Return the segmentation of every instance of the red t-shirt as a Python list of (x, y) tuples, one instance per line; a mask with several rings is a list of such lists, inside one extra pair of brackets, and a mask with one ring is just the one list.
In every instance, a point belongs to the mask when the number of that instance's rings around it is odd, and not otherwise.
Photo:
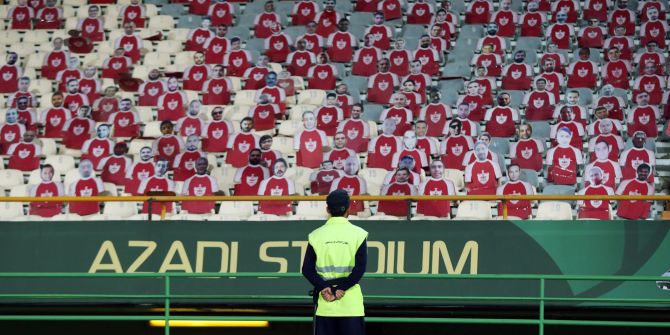
[[(183, 185), (184, 195), (195, 196), (199, 197), (204, 196), (210, 196), (219, 190), (217, 182), (212, 176), (206, 175), (194, 175), (186, 180)], [(190, 214), (202, 214), (211, 213), (214, 209), (215, 205), (215, 201), (182, 201), (182, 210), (186, 211)]]
[[(61, 213), (62, 204), (55, 202), (30, 202), (29, 215), (36, 215), (42, 217), (52, 217)], [(64, 189), (62, 184), (51, 181), (49, 182), (42, 182), (31, 189), (30, 195), (34, 197), (43, 197), (64, 196)]]
[(258, 192), (261, 182), (270, 176), (269, 170), (265, 167), (258, 165), (254, 166), (252, 165), (247, 165), (247, 166), (237, 169), (234, 179), (235, 184), (234, 189), (234, 194), (237, 196), (249, 196), (258, 195)]
[[(283, 177), (272, 176), (262, 181), (258, 191), (258, 195), (265, 196), (285, 196), (295, 194), (295, 189), (293, 181)], [(259, 211), (266, 214), (281, 215), (290, 214), (292, 210), (290, 201), (259, 201)]]
[(467, 182), (467, 194), (495, 194), (498, 186), (498, 180), (502, 175), (498, 164), (488, 159), (482, 162), (478, 161), (469, 164), (465, 169), (465, 182)]
[[(90, 197), (95, 196), (104, 191), (103, 182), (98, 178), (91, 177), (84, 179), (80, 179), (70, 184), (69, 195), (80, 197)], [(83, 216), (87, 215), (98, 214), (99, 212), (99, 202), (73, 202), (69, 204), (69, 212)]]
[[(419, 187), (418, 195), (436, 196), (447, 195), (455, 195), (456, 191), (453, 182), (442, 179), (435, 179), (429, 176)], [(422, 214), (426, 216), (447, 217), (450, 215), (450, 201), (446, 200), (431, 200), (425, 201), (417, 201), (417, 213)]]

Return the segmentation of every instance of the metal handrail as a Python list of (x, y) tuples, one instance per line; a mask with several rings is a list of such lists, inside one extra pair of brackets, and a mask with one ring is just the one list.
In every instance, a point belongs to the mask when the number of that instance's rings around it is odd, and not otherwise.
[[(538, 326), (538, 334), (544, 335), (544, 325), (613, 326), (644, 327), (670, 327), (670, 322), (634, 321), (576, 320), (547, 319), (545, 315), (545, 302), (612, 302), (658, 304), (670, 306), (670, 296), (666, 299), (594, 298), (567, 298), (546, 296), (546, 282), (559, 280), (572, 281), (666, 281), (670, 278), (657, 276), (598, 276), (576, 275), (538, 275), (518, 274), (499, 275), (483, 274), (477, 275), (457, 274), (366, 274), (364, 278), (397, 279), (457, 280), (512, 280), (539, 281), (540, 289), (537, 296), (495, 296), (399, 296), (369, 295), (365, 299), (396, 299), (400, 300), (417, 299), (475, 301), (513, 301), (536, 302), (539, 308), (538, 319), (524, 318), (517, 319), (491, 318), (386, 317), (366, 317), (367, 322), (425, 323), (446, 324), (501, 324)], [(0, 273), (0, 278), (95, 278), (163, 278), (164, 294), (145, 295), (57, 294), (0, 294), (0, 300), (21, 298), (30, 299), (113, 299), (117, 298), (140, 299), (162, 299), (164, 307), (163, 319), (165, 334), (170, 335), (170, 321), (191, 320), (214, 321), (243, 321), (306, 322), (312, 321), (312, 317), (295, 316), (171, 316), (171, 303), (178, 299), (233, 299), (298, 300), (311, 301), (310, 297), (291, 295), (180, 295), (171, 293), (171, 278), (197, 277), (220, 278), (257, 278), (261, 277), (288, 278), (298, 278), (303, 276), (298, 273), (283, 273), (249, 272), (247, 273), (135, 273), (131, 274), (115, 273)], [(64, 320), (145, 321), (158, 319), (156, 315), (0, 315), (0, 320)]]
[[(430, 196), (423, 195), (395, 196), (362, 195), (350, 197), (354, 201), (405, 201), (409, 204), (413, 201), (471, 201), (475, 200), (486, 201), (500, 201), (502, 206), (502, 219), (508, 219), (508, 201), (526, 200), (531, 201), (545, 201), (549, 200), (562, 201), (593, 200), (616, 201), (626, 200), (631, 201), (670, 201), (670, 195), (577, 195), (539, 194), (537, 195), (452, 195)], [(188, 196), (102, 196), (82, 197), (68, 196), (46, 197), (32, 197), (28, 196), (12, 197), (0, 197), (0, 202), (140, 202), (147, 201), (150, 209), (155, 202), (161, 207), (161, 219), (165, 218), (166, 212), (166, 203), (181, 201), (215, 201), (219, 202), (250, 201), (325, 201), (326, 196), (320, 195), (296, 196)], [(407, 219), (411, 219), (411, 212), (408, 211)], [(153, 211), (149, 210), (149, 221)]]
[[(152, 200), (158, 202), (191, 201), (304, 201), (325, 201), (327, 196), (315, 195), (307, 196), (103, 196), (81, 197), (69, 196), (47, 197), (35, 197), (23, 196), (19, 197), (5, 196), (0, 197), (0, 202), (136, 202)], [(528, 200), (534, 201), (553, 200), (575, 201), (580, 200), (607, 200), (612, 201), (625, 200), (658, 201), (670, 201), (670, 195), (583, 195), (565, 195), (540, 194), (536, 195), (452, 195), (430, 196), (385, 196), (369, 195), (351, 196), (352, 201), (378, 201), (382, 200), (415, 201), (438, 200), (456, 201), (473, 200), (491, 201)]]

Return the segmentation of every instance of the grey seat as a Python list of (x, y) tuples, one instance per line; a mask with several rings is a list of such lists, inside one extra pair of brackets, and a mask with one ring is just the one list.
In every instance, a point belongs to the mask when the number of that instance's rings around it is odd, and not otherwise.
[(238, 26), (232, 26), (227, 29), (229, 30), (228, 31), (227, 36), (230, 38), (237, 36), (238, 37), (243, 41), (248, 41), (251, 37), (251, 33), (248, 27)]
[(548, 139), (550, 135), (551, 125), (546, 121), (532, 121), (528, 123), (532, 126), (533, 131), (532, 136), (532, 138), (536, 138), (544, 141)]
[(510, 139), (511, 138), (494, 138), (496, 137), (492, 138), (489, 147), (490, 150), (500, 155), (501, 157), (499, 158), (502, 158), (509, 153)]
[(511, 99), (510, 100), (510, 107), (517, 109), (522, 104), (525, 93), (525, 91), (515, 90), (506, 90), (508, 91), (504, 91), (509, 94)]
[(439, 88), (440, 93), (442, 102), (446, 104), (451, 106), (455, 106), (459, 95), (458, 91), (462, 89), (463, 85), (463, 80), (444, 80), (440, 81)]
[(407, 41), (414, 38), (419, 39), (422, 35), (426, 33), (426, 28), (422, 25), (406, 25), (403, 30), (402, 35), (406, 42)]
[(364, 106), (364, 112), (361, 117), (363, 120), (370, 121), (378, 122), (382, 112), (384, 110), (384, 106), (383, 105), (375, 104), (370, 104), (366, 103), (362, 106)]
[(442, 71), (443, 77), (452, 78), (467, 78), (471, 76), (471, 69), (469, 65), (459, 64), (447, 64)]
[(350, 24), (348, 32), (352, 34), (354, 36), (359, 40), (363, 40), (367, 26), (367, 24), (355, 23), (354, 23), (353, 19), (351, 24)]
[(160, 14), (163, 15), (167, 15), (172, 16), (177, 18), (184, 14), (185, 14), (189, 11), (188, 10), (184, 5), (180, 4), (164, 4), (160, 9)]
[(259, 51), (263, 51), (264, 49), (264, 39), (253, 38), (249, 38), (251, 39), (246, 40), (246, 45), (245, 49), (252, 51), (252, 50)]
[[(350, 14), (349, 20), (351, 24), (366, 25), (372, 24), (374, 21), (373, 13), (363, 12), (354, 12)], [(355, 35), (358, 37), (362, 37), (363, 36)]]
[(528, 169), (521, 169), (520, 172), (520, 180), (521, 180), (528, 183), (537, 188), (539, 187), (539, 182), (538, 175), (537, 171), (532, 170)]
[(332, 63), (332, 65), (336, 68), (338, 75), (339, 78), (343, 78), (347, 76), (346, 68), (344, 64), (340, 63)]
[(613, 92), (613, 95), (616, 96), (621, 97), (626, 105), (628, 105), (630, 102), (628, 98), (628, 93), (629, 91), (627, 90), (615, 88)]
[(603, 57), (601, 56), (602, 50), (603, 49), (599, 49), (591, 48), (590, 50), (590, 54), (589, 59), (597, 64), (601, 64)]
[(274, 3), (275, 7), (275, 12), (278, 14), (282, 17), (288, 18), (292, 11), (294, 4), (293, 2), (285, 1), (278, 1)]
[(543, 194), (562, 195), (574, 195), (575, 191), (575, 187), (576, 186), (547, 184), (544, 188), (542, 192)]
[(169, 0), (148, 0), (143, 2), (146, 4), (151, 4), (155, 5), (160, 6), (167, 4), (171, 3), (170, 2)]
[(460, 30), (459, 32), (459, 36), (458, 41), (462, 38), (475, 38), (477, 39), (483, 36), (484, 32), (484, 26), (482, 25), (463, 25)]
[(367, 77), (357, 76), (348, 76), (343, 78), (342, 82), (346, 84), (347, 84), (348, 87), (350, 92), (356, 91), (357, 92), (362, 93), (367, 91), (367, 85), (368, 79)]
[(195, 28), (200, 27), (202, 22), (203, 18), (202, 16), (194, 15), (183, 15), (178, 18), (177, 28), (186, 28), (191, 29)]
[(589, 106), (592, 104), (593, 100), (593, 93), (591, 89), (587, 88), (575, 88), (569, 90), (574, 90), (578, 91), (580, 95), (579, 100), (579, 104), (582, 106)]

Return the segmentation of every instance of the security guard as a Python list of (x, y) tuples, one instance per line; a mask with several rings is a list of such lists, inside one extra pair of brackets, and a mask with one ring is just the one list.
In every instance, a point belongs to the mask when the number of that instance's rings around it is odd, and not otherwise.
[(344, 190), (335, 190), (329, 194), (326, 200), (328, 213), (330, 217), (326, 223), (309, 234), (309, 241), (302, 268), (302, 273), (314, 287), (313, 295), (316, 305), (316, 313), (313, 332), (317, 335), (365, 335), (363, 296), (358, 283), (364, 275), (367, 259), (367, 246), (366, 241), (368, 233), (363, 229), (352, 224), (347, 219), (349, 212), (349, 194)]

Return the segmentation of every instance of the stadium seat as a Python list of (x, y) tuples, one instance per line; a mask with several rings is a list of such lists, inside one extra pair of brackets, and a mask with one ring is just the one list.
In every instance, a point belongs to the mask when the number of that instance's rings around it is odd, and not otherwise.
[(297, 105), (311, 105), (320, 106), (326, 97), (326, 92), (322, 90), (311, 89), (307, 89), (302, 91), (298, 96)]
[(549, 184), (545, 186), (543, 190), (543, 194), (550, 194), (569, 195), (574, 195), (575, 190), (575, 186), (561, 185), (557, 185)]
[(153, 121), (145, 124), (143, 132), (143, 136), (145, 137), (149, 137), (156, 138), (161, 136), (162, 134), (160, 130), (160, 125), (161, 121)]
[(12, 197), (18, 197), (29, 196), (29, 192), (31, 187), (30, 185), (25, 185), (21, 184), (23, 185), (17, 185), (11, 188), (10, 191), (9, 196)]
[[(137, 207), (137, 203), (133, 202), (105, 202), (105, 204), (102, 213), (103, 215), (114, 216), (118, 218), (125, 218), (134, 215), (138, 213)], [(68, 185), (67, 179), (66, 175), (66, 185)]]
[(2, 169), (0, 172), (0, 188), (3, 190), (9, 190), (15, 186), (23, 184), (23, 174), (20, 170), (10, 169)]
[(326, 219), (328, 216), (326, 208), (326, 203), (323, 201), (299, 201), (296, 207), (296, 216), (301, 217), (301, 219)]
[(66, 172), (71, 170), (75, 168), (75, 161), (74, 157), (67, 155), (53, 155), (45, 158), (44, 164), (50, 164), (53, 166), (57, 173), (61, 174), (65, 174)]
[(172, 16), (164, 15), (159, 15), (155, 16), (151, 16), (149, 22), (148, 27), (149, 29), (167, 31), (175, 27), (175, 21)]
[(258, 213), (258, 214), (251, 215), (248, 219), (248, 221), (272, 221), (270, 222), (282, 220), (280, 216), (269, 214)]
[[(64, 214), (59, 214), (51, 218), (54, 221), (80, 221), (84, 220), (88, 217), (92, 217), (90, 216), (85, 216), (83, 217), (77, 214), (71, 213), (66, 213)], [(97, 214), (92, 214), (95, 215)]]
[(247, 116), (249, 112), (251, 105), (243, 105), (235, 104), (237, 105), (227, 106), (224, 109), (224, 119), (232, 121), (238, 121)]
[(455, 169), (445, 169), (444, 172), (444, 178), (452, 181), (457, 191), (460, 190), (464, 189), (465, 185), (463, 172), (459, 170)]
[(179, 221), (183, 220), (188, 221), (208, 221), (214, 219), (213, 213), (211, 214), (191, 214), (184, 211), (181, 211), (183, 212), (174, 215), (167, 218), (167, 220), (174, 221)]
[(0, 220), (12, 220), (16, 218), (24, 215), (23, 204), (19, 202), (2, 202), (0, 205)]
[(241, 90), (235, 93), (235, 105), (243, 105), (252, 106), (256, 104), (255, 98), (256, 94), (256, 90)]
[(370, 221), (394, 221), (401, 220), (405, 219), (403, 217), (399, 217), (381, 214), (372, 215), (366, 218), (360, 218), (362, 219)]
[(302, 122), (297, 120), (285, 120), (281, 122), (281, 123), (278, 130), (278, 134), (284, 136), (293, 136), (299, 132), (303, 128), (302, 126)]
[(289, 156), (293, 156), (295, 153), (293, 147), (293, 138), (291, 137), (278, 136), (273, 138), (272, 149), (277, 150), (285, 157)]
[(222, 201), (219, 211), (219, 218), (224, 221), (231, 220), (244, 220), (248, 219), (252, 215), (254, 215), (254, 207), (252, 201)]
[(532, 170), (528, 169), (521, 169), (520, 172), (520, 180), (524, 181), (528, 183), (537, 188), (539, 185), (538, 175), (537, 171)]
[(230, 190), (234, 188), (234, 177), (237, 169), (230, 167), (216, 167), (211, 170), (210, 175), (216, 179), (220, 190), (226, 191), (226, 194), (231, 194)]
[(374, 195), (379, 195), (380, 190), (384, 183), (384, 179), (388, 171), (384, 169), (380, 168), (366, 168), (359, 171), (358, 175), (366, 181), (369, 194)]
[(458, 205), (457, 213), (454, 219), (457, 220), (492, 220), (491, 208), (489, 203), (485, 201), (463, 201)]
[(534, 220), (572, 220), (572, 210), (570, 204), (566, 202), (552, 201), (545, 201), (538, 204), (537, 214)]

